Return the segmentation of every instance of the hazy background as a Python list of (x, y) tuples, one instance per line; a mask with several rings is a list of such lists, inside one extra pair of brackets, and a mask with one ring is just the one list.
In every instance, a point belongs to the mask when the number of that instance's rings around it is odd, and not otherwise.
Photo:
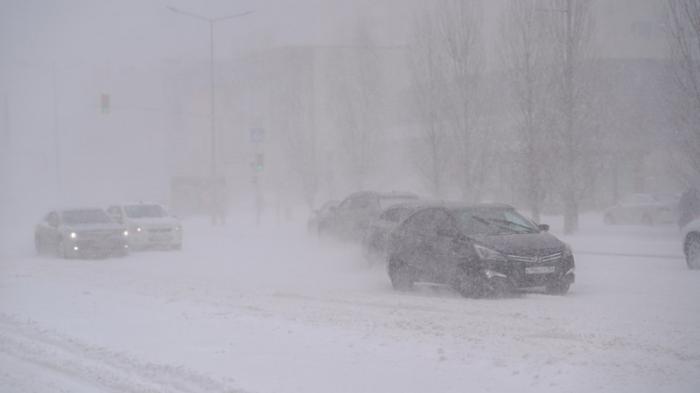
[[(257, 177), (268, 215), (286, 211), (305, 219), (304, 209), (359, 189), (406, 190), (428, 195), (436, 193), (420, 173), (421, 120), (417, 118), (410, 62), (416, 21), (439, 2), (392, 0), (364, 1), (317, 0), (275, 1), (79, 1), (1, 0), (0, 5), (0, 211), (5, 232), (22, 228), (22, 237), (29, 237), (28, 228), (51, 206), (88, 204), (101, 205), (120, 200), (146, 200), (170, 203), (172, 178), (209, 176), (209, 32), (207, 23), (169, 11), (168, 5), (212, 18), (252, 10), (253, 14), (215, 24), (215, 71), (217, 106), (217, 167), (226, 181), (231, 212), (250, 212), (257, 191), (252, 178)], [(657, 1), (594, 1), (591, 12), (594, 25), (586, 64), (599, 71), (592, 87), (598, 101), (615, 110), (596, 125), (605, 141), (595, 147), (615, 163), (583, 175), (590, 184), (578, 208), (600, 210), (629, 192), (681, 191), (685, 181), (674, 161), (663, 91), (670, 87), (665, 70), (668, 57), (663, 8)], [(477, 97), (489, 110), (486, 138), (489, 142), (489, 157), (501, 157), (483, 168), (478, 196), (468, 198), (460, 191), (458, 171), (448, 171), (440, 197), (504, 201), (524, 206), (516, 160), (504, 153), (517, 144), (511, 96), (503, 82), (502, 35), (504, 11), (508, 1), (485, 1), (481, 6), (481, 82)], [(373, 137), (367, 160), (347, 153), (349, 126), (357, 117), (343, 111), (353, 100), (354, 78), (370, 73), (373, 98), (369, 115)], [(561, 211), (553, 191), (541, 208), (556, 215)], [(265, 129), (264, 144), (250, 143), (251, 128)], [(249, 165), (260, 154), (264, 154), (264, 169), (257, 172)], [(100, 95), (109, 94), (110, 104), (105, 114), (100, 106)], [(361, 160), (367, 167), (356, 167)]]

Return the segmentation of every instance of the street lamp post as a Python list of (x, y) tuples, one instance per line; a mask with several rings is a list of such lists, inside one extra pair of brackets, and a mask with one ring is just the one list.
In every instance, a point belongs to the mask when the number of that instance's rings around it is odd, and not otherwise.
[(168, 9), (176, 13), (194, 18), (208, 23), (210, 30), (210, 123), (210, 150), (210, 174), (212, 182), (216, 176), (217, 172), (216, 141), (215, 108), (215, 88), (214, 65), (214, 23), (248, 15), (254, 11), (248, 11), (227, 16), (221, 17), (207, 17), (186, 11), (184, 11), (172, 6), (167, 6)]

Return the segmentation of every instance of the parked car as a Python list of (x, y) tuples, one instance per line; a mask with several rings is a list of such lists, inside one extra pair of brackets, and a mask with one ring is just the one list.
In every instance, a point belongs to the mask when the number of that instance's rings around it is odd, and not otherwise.
[(319, 223), (328, 217), (331, 209), (337, 207), (340, 202), (336, 200), (332, 200), (323, 204), (319, 209), (313, 210), (311, 214), (307, 223), (307, 229), (308, 233), (313, 234), (318, 234), (319, 230)]
[(409, 193), (395, 192), (385, 193), (364, 191), (351, 194), (336, 207), (330, 208), (329, 212), (319, 223), (319, 235), (331, 235), (341, 239), (353, 241), (357, 242), (361, 241), (372, 221), (381, 214), (382, 210), (393, 205), (419, 199), (417, 195)]
[(382, 212), (377, 219), (373, 220), (362, 240), (362, 248), (365, 259), (370, 263), (374, 263), (386, 260), (386, 248), (390, 232), (399, 225), (417, 206), (411, 203), (403, 203), (389, 207)]
[(672, 194), (647, 194), (639, 193), (629, 195), (622, 200), (617, 204), (607, 209), (604, 214), (604, 222), (607, 224), (638, 224), (649, 225), (671, 223), (675, 223), (677, 220), (679, 198)]
[(687, 265), (689, 269), (697, 270), (700, 269), (700, 219), (695, 219), (686, 225), (682, 230), (683, 248)]
[(575, 280), (574, 259), (570, 247), (549, 233), (547, 225), (537, 225), (521, 215), (512, 206), (496, 204), (470, 205), (456, 204), (429, 204), (418, 209), (407, 218), (390, 234), (387, 270), (394, 289), (408, 290), (417, 282), (427, 282), (450, 285), (464, 296), (502, 295), (518, 289), (542, 287), (550, 294), (565, 294)]
[(181, 249), (183, 240), (182, 227), (179, 219), (170, 214), (162, 205), (154, 203), (132, 203), (134, 204), (114, 205), (108, 207), (107, 212), (115, 221), (124, 225), (128, 228), (130, 233), (129, 240), (130, 247), (134, 249), (162, 248), (171, 249)]
[(104, 257), (112, 255), (123, 256), (128, 253), (128, 246), (127, 239), (130, 232), (122, 225), (113, 221), (102, 208), (78, 208), (76, 209), (56, 210), (49, 212), (35, 228), (35, 247), (39, 254), (51, 253), (63, 258), (84, 257)]

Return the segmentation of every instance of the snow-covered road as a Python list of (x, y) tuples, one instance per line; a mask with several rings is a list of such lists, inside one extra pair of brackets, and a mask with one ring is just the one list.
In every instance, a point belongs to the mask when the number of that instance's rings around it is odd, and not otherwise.
[(355, 248), (320, 242), (305, 235), (300, 224), (256, 229), (241, 227), (215, 228), (194, 221), (185, 226), (188, 241), (183, 252), (146, 252), (119, 259), (66, 261), (33, 256), (29, 247), (0, 255), (0, 392), (440, 392), (489, 391), (586, 392), (697, 392), (700, 386), (700, 272), (688, 271), (680, 255), (675, 228), (595, 227), (569, 239), (577, 258), (577, 282), (567, 297), (528, 294), (508, 299), (478, 300), (464, 299), (444, 288), (424, 287), (406, 294), (393, 291), (382, 267), (368, 267)]

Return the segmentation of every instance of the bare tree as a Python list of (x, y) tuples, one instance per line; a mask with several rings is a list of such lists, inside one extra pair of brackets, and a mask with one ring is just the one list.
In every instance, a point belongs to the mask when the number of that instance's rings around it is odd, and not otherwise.
[(335, 72), (332, 83), (332, 104), (335, 120), (340, 134), (340, 148), (344, 153), (350, 178), (355, 189), (363, 189), (376, 162), (377, 144), (381, 132), (382, 94), (382, 71), (380, 54), (366, 21), (360, 19), (356, 24), (354, 44), (349, 47), (339, 49), (342, 55), (334, 68)]
[(275, 126), (283, 136), (282, 141), (288, 170), (290, 174), (297, 178), (305, 202), (309, 207), (313, 207), (319, 184), (319, 163), (316, 132), (313, 69), (308, 63), (314, 58), (308, 54), (307, 49), (289, 49), (282, 57), (276, 67), (274, 87), (271, 96), (272, 100), (271, 107), (273, 111), (271, 118), (276, 120)]
[(518, 0), (509, 2), (502, 18), (502, 44), (503, 52), (501, 56), (517, 112), (515, 121), (521, 149), (519, 157), (519, 168), (523, 174), (525, 196), (533, 218), (538, 221), (540, 217), (541, 207), (544, 200), (546, 187), (545, 177), (546, 173), (547, 135), (548, 128), (546, 122), (547, 94), (549, 79), (548, 67), (552, 60), (548, 34), (542, 25), (541, 0)]
[(439, 49), (438, 45), (439, 33), (436, 28), (433, 16), (427, 13), (417, 17), (414, 23), (411, 43), (408, 54), (412, 80), (411, 96), (413, 107), (419, 129), (419, 134), (415, 140), (416, 144), (412, 149), (412, 157), (418, 171), (427, 184), (434, 197), (444, 197), (447, 191), (445, 181), (446, 175), (451, 159), (452, 152), (450, 148), (453, 137), (449, 134), (444, 118), (447, 98), (445, 94), (444, 55)]
[(551, 70), (554, 77), (552, 87), (558, 104), (555, 108), (553, 129), (556, 140), (557, 163), (555, 171), (558, 189), (562, 199), (564, 214), (564, 232), (573, 234), (578, 228), (579, 204), (590, 184), (592, 169), (591, 165), (593, 145), (596, 141), (591, 121), (592, 113), (589, 104), (591, 99), (590, 80), (591, 74), (583, 70), (590, 57), (589, 47), (593, 29), (593, 19), (590, 0), (554, 0), (549, 3), (548, 12), (551, 22), (547, 23), (552, 39), (552, 46), (559, 55), (555, 56)]
[(691, 174), (691, 181), (697, 182), (700, 177), (700, 3), (696, 0), (667, 0), (667, 11), (668, 17), (667, 30), (673, 65), (675, 83), (678, 88), (677, 95), (673, 101), (673, 121), (676, 132), (678, 145), (685, 159)]
[(444, 92), (447, 97), (445, 119), (455, 137), (460, 150), (458, 155), (460, 183), (463, 197), (468, 200), (475, 200), (479, 198), (481, 181), (487, 169), (481, 165), (485, 156), (485, 128), (479, 129), (479, 114), (483, 108), (478, 107), (483, 103), (479, 91), (483, 66), (483, 42), (481, 21), (484, 17), (481, 0), (441, 0), (436, 4), (435, 23), (438, 34), (433, 44), (442, 54), (440, 67), (447, 81)]

